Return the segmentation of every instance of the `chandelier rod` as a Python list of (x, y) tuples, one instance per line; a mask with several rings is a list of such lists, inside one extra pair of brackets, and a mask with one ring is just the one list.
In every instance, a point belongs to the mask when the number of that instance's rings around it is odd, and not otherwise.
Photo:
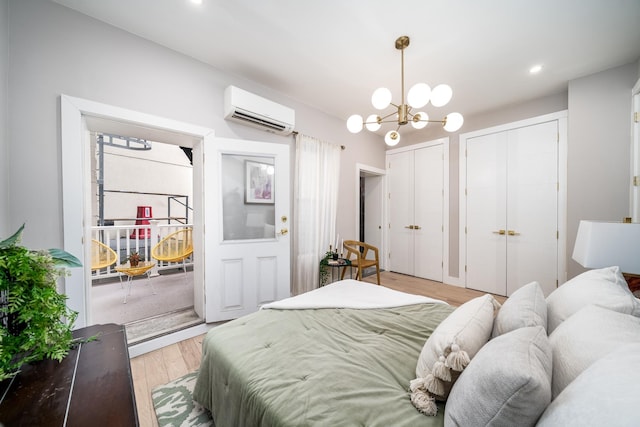
[[(405, 105), (405, 90), (404, 71), (404, 49), (406, 46), (402, 46), (401, 49), (401, 105)], [(408, 47), (408, 39), (407, 41), (407, 45)]]
[(401, 105), (405, 105), (405, 90), (404, 69), (404, 52), (405, 48), (409, 46), (410, 40), (408, 36), (401, 36), (396, 40), (395, 47), (401, 51)]

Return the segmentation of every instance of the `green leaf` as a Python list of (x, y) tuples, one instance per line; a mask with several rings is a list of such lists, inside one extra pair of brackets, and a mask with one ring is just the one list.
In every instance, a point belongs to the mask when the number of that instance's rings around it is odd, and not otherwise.
[(82, 267), (82, 263), (73, 255), (63, 250), (59, 249), (48, 249), (49, 253), (54, 261), (56, 265), (62, 265), (68, 267)]
[(23, 225), (10, 237), (0, 242), (0, 249), (9, 248), (7, 247), (15, 246), (18, 241), (20, 240), (25, 225), (23, 222)]

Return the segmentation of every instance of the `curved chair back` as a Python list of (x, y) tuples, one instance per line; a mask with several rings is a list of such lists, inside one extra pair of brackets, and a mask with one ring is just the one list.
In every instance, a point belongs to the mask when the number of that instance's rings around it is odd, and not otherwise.
[(115, 251), (108, 246), (96, 240), (92, 239), (91, 256), (91, 270), (97, 270), (108, 267), (115, 263), (117, 259), (117, 255)]
[[(362, 280), (363, 276), (363, 269), (370, 267), (376, 267), (377, 284), (380, 285), (379, 257), (378, 252), (378, 248), (367, 243), (353, 240), (344, 240), (343, 246), (347, 253), (344, 257), (350, 260), (352, 266), (357, 268), (356, 280)], [(369, 250), (373, 252), (374, 259), (367, 258)], [(343, 278), (347, 269), (343, 269), (341, 278)]]
[(178, 262), (183, 261), (193, 253), (192, 228), (185, 228), (172, 233), (168, 235), (159, 242), (152, 248), (151, 255), (154, 258), (159, 261), (170, 262)]

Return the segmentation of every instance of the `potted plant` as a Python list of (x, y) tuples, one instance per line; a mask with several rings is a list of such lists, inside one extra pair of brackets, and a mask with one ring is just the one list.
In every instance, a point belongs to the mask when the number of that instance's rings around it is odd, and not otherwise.
[(129, 256), (130, 257), (127, 257), (126, 261), (128, 261), (131, 267), (135, 267), (138, 266), (139, 262), (142, 260), (140, 254), (136, 251), (132, 251)]
[(57, 292), (57, 279), (67, 274), (65, 267), (80, 267), (81, 263), (76, 257), (60, 249), (50, 249), (46, 251), (31, 250), (19, 245), (24, 223), (17, 232), (7, 239), (0, 242), (0, 380), (15, 376), (23, 364), (46, 359), (62, 360), (68, 353), (75, 341), (72, 336), (72, 330), (77, 314), (66, 306), (67, 297)]
[(319, 285), (320, 287), (324, 286), (329, 283), (331, 277), (331, 273), (328, 264), (329, 260), (334, 259), (334, 254), (338, 254), (333, 252), (330, 247), (330, 250), (326, 252), (320, 263), (319, 270), (320, 268), (320, 274)]

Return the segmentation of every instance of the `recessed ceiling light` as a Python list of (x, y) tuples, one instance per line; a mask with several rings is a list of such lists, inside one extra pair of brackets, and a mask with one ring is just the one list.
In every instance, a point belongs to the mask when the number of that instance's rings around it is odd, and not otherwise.
[(203, 2), (203, 0), (189, 0), (192, 1), (190, 2), (194, 4), (201, 5)]
[(529, 74), (535, 74), (539, 73), (542, 69), (543, 68), (542, 65), (534, 65), (534, 66), (530, 68), (529, 72), (531, 73)]

